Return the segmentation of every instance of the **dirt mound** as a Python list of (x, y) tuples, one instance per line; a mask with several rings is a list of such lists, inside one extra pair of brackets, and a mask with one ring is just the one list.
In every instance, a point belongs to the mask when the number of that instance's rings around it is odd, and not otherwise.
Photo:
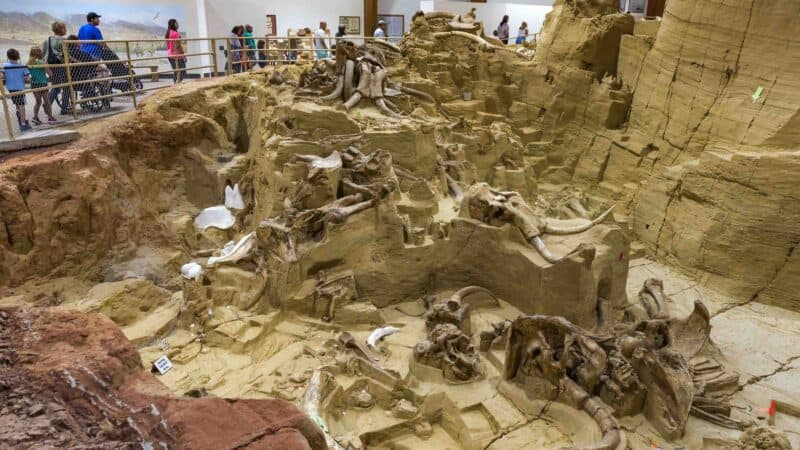
[(0, 410), (0, 448), (161, 448), (324, 449), (324, 437), (315, 424), (292, 405), (282, 400), (227, 400), (216, 398), (174, 398), (153, 376), (142, 369), (139, 354), (111, 321), (99, 315), (74, 313), (54, 309), (0, 308)]

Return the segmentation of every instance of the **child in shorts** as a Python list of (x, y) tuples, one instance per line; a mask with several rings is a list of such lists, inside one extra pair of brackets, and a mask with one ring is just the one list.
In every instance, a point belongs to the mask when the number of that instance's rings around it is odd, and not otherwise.
[(5, 86), (11, 99), (16, 108), (16, 112), (20, 128), (20, 131), (27, 131), (32, 128), (26, 118), (25, 101), (25, 94), (14, 94), (17, 92), (25, 90), (26, 84), (30, 79), (30, 73), (26, 66), (20, 64), (20, 55), (18, 51), (12, 48), (7, 51), (8, 62), (4, 63), (3, 68)]
[[(44, 65), (44, 55), (42, 49), (37, 46), (30, 49), (29, 58), (27, 64), (31, 77), (31, 89), (47, 88), (49, 82), (48, 75), (49, 69), (34, 66)], [(49, 100), (49, 89), (33, 92), (35, 98), (34, 113), (32, 120), (34, 125), (42, 125), (42, 121), (39, 118), (39, 112), (42, 105), (48, 118), (48, 123), (52, 124), (56, 123), (56, 119), (52, 116), (51, 104)]]

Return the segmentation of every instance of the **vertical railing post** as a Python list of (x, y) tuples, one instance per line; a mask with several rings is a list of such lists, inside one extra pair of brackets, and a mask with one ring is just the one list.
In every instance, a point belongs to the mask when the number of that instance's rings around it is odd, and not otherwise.
[(211, 41), (211, 49), (213, 69), (212, 70), (212, 77), (214, 77), (218, 76), (218, 65), (217, 56), (216, 39), (212, 38)]
[[(78, 119), (77, 112), (78, 105), (77, 102), (77, 97), (74, 88), (70, 66), (69, 58), (68, 45), (66, 40), (62, 40), (62, 54), (64, 58), (64, 62), (67, 79), (68, 87), (71, 100), (71, 107), (73, 114), (74, 119)], [(71, 45), (77, 45), (76, 43)]]
[(234, 58), (233, 57), (230, 39), (229, 37), (227, 40), (226, 38), (227, 58), (226, 71), (226, 75), (231, 75), (233, 72), (233, 66), (232, 68)]
[(128, 39), (127, 41), (126, 39), (125, 44), (127, 56), (127, 61), (129, 76), (129, 92), (130, 90), (133, 106), (135, 108), (137, 108), (137, 102), (135, 90), (135, 83), (134, 72), (131, 59), (130, 47)]
[(6, 126), (8, 131), (9, 139), (14, 141), (15, 137), (13, 127), (10, 115), (10, 110), (8, 106), (6, 93), (5, 90), (5, 84), (3, 79), (5, 75), (3, 71), (0, 74), (0, 96), (2, 99), (3, 109), (5, 117)]

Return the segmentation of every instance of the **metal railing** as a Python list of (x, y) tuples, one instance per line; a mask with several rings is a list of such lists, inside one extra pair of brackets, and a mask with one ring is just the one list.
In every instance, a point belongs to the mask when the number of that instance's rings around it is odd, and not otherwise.
[[(91, 117), (114, 110), (112, 102), (124, 102), (123, 109), (128, 106), (136, 108), (140, 97), (149, 92), (167, 88), (170, 83), (161, 83), (162, 76), (171, 77), (175, 83), (191, 78), (225, 76), (273, 65), (306, 63), (322, 57), (334, 59), (336, 38), (324, 38), (329, 49), (322, 51), (314, 48), (313, 35), (252, 38), (264, 48), (246, 48), (244, 38), (224, 37), (192, 38), (171, 40), (161, 39), (127, 40), (63, 40), (59, 47), (64, 62), (58, 64), (20, 65), (0, 69), (0, 95), (8, 138), (14, 140), (25, 127), (21, 117), (30, 123), (28, 95), (32, 95), (39, 107), (52, 114), (56, 105), (62, 114), (76, 120), (82, 117)], [(6, 70), (44, 71), (49, 81), (43, 85), (32, 85), (21, 90), (8, 91), (3, 80)], [(180, 58), (165, 54), (167, 42), (175, 44), (180, 41), (183, 51)], [(377, 38), (347, 36), (340, 38), (358, 42), (370, 42)], [(17, 126), (14, 126), (13, 116), (17, 116)], [(153, 85), (146, 88), (144, 83), (149, 81)], [(401, 38), (389, 38), (390, 43)], [(21, 108), (26, 114), (19, 114)]]

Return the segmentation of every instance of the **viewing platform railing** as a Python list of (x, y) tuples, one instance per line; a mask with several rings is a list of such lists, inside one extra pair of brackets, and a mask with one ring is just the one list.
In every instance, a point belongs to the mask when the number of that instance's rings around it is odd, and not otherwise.
[[(57, 64), (25, 65), (29, 48), (17, 48), (21, 56), (19, 66), (0, 68), (0, 97), (8, 139), (13, 140), (18, 137), (25, 123), (20, 121), (19, 109), (24, 109), (27, 122), (31, 121), (37, 93), (42, 97), (41, 102), (50, 104), (54, 117), (66, 116), (76, 120), (85, 117), (102, 117), (103, 113), (116, 112), (136, 107), (140, 98), (147, 93), (173, 85), (161, 79), (166, 77), (174, 83), (193, 78), (226, 76), (274, 65), (305, 63), (321, 57), (335, 58), (335, 44), (338, 39), (367, 43), (379, 39), (390, 43), (399, 41), (401, 37), (379, 38), (352, 36), (324, 38), (328, 49), (321, 51), (313, 47), (313, 35), (252, 38), (255, 42), (263, 43), (263, 48), (246, 48), (247, 38), (222, 37), (190, 38), (177, 40), (155, 39), (89, 41), (85, 40), (63, 40), (59, 48), (64, 62)], [(44, 70), (49, 81), (46, 85), (33, 87), (28, 79), (24, 89), (9, 91), (5, 84), (6, 70)], [(167, 55), (167, 42), (176, 45), (179, 41), (184, 51), (180, 57)], [(40, 113), (46, 114), (47, 109), (42, 104)]]

